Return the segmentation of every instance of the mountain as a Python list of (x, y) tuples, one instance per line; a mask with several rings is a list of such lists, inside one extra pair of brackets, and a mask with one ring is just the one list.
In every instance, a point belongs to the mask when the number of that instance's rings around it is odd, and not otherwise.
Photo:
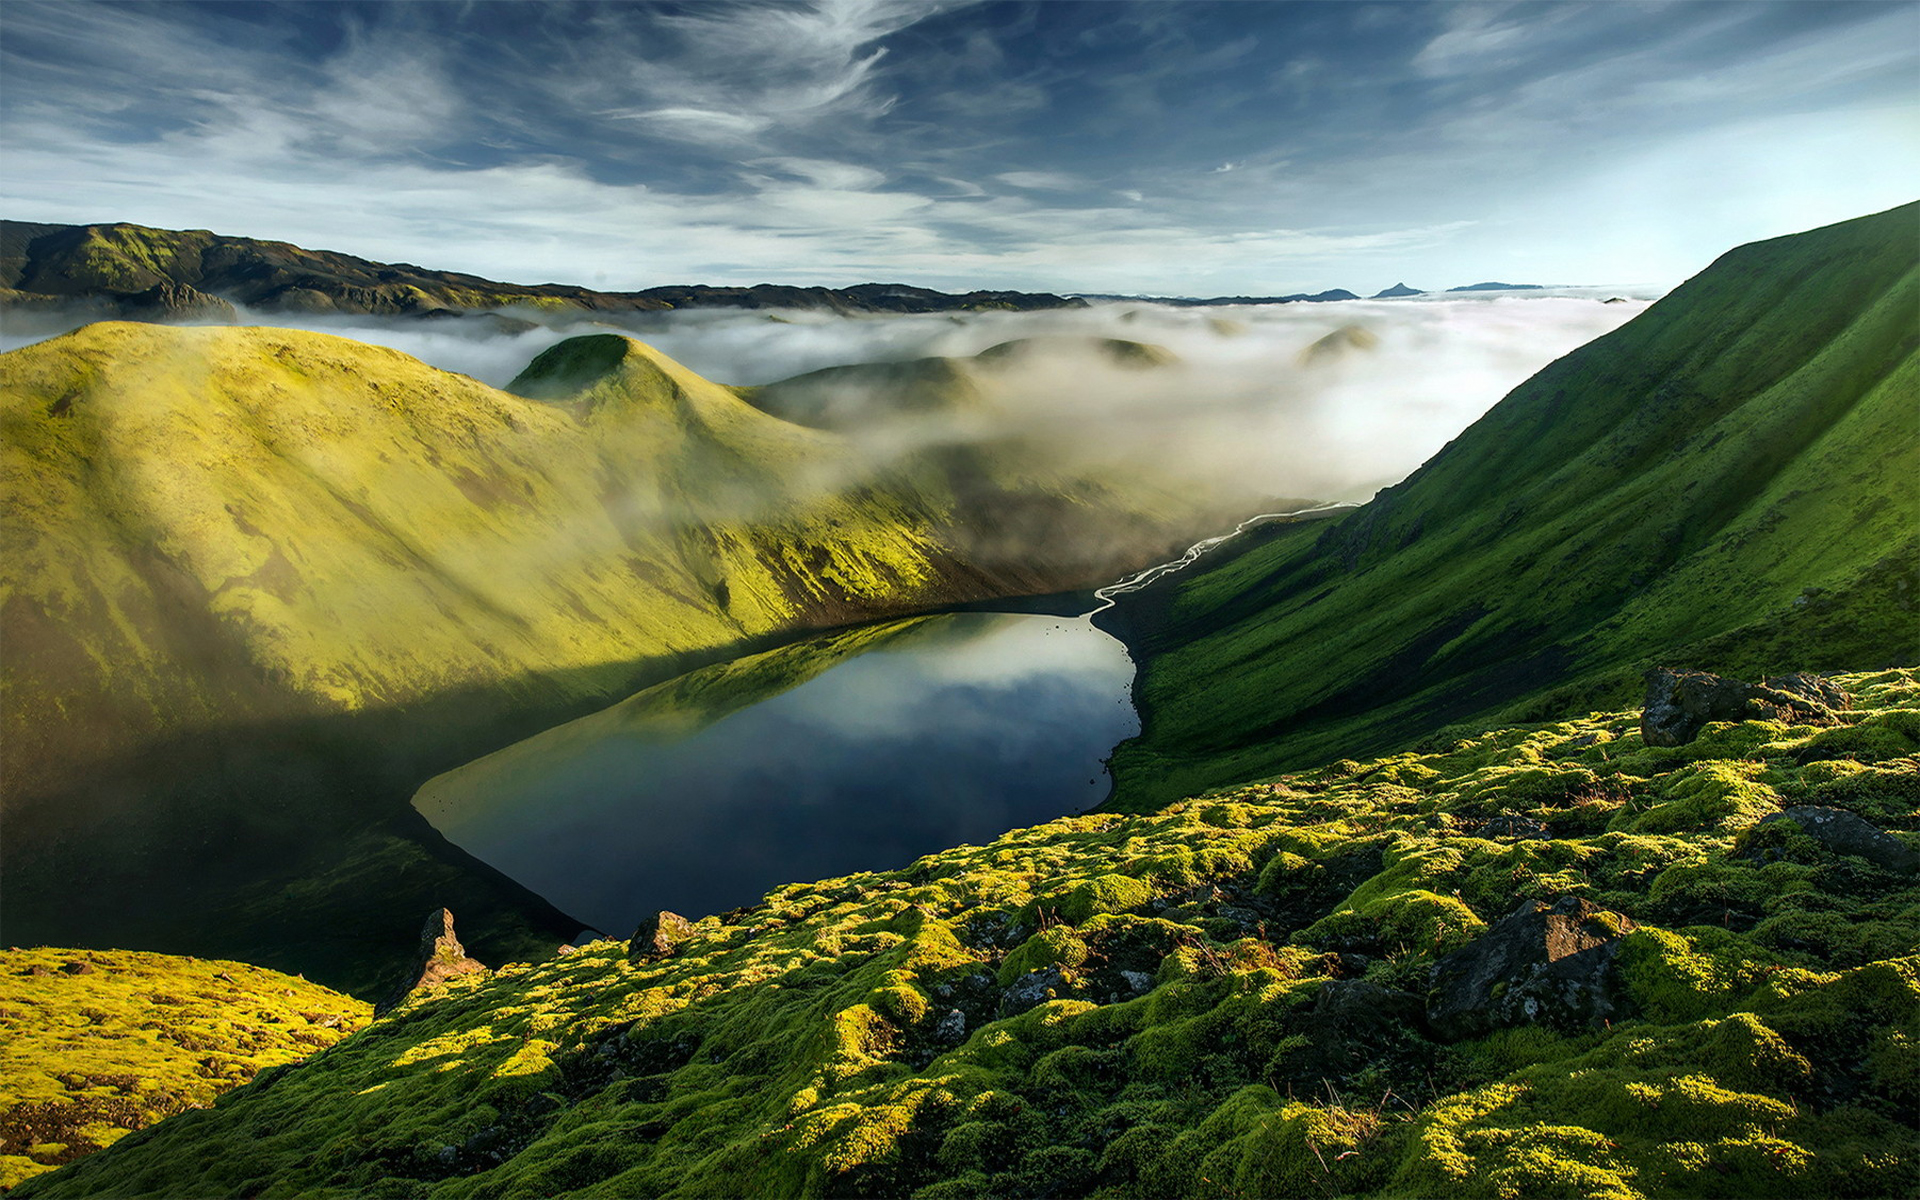
[[(1539, 726), (1487, 730), (1433, 752), (1336, 763), (1143, 814), (1074, 816), (921, 858), (903, 869), (779, 887), (756, 908), (583, 947), (541, 965), (507, 964), (424, 991), (331, 1048), (22, 1186), (19, 1198), (277, 1195), (453, 1197), (642, 1196), (1564, 1197), (1907, 1196), (1920, 1184), (1912, 1030), (1920, 999), (1916, 778), (1901, 745), (1920, 719), (1920, 677), (1891, 671), (1836, 679), (1852, 706), (1820, 728), (1771, 719), (1713, 726), (1686, 747), (1649, 746), (1631, 709)], [(97, 1061), (127, 1050), (74, 1004), (42, 1017)]]
[(1194, 307), (1244, 305), (1268, 305), (1307, 302), (1319, 303), (1360, 299), (1358, 295), (1344, 289), (1333, 289), (1313, 294), (1301, 293), (1278, 296), (1225, 296), (1206, 298), (1183, 296), (1164, 296), (1101, 294), (1081, 293), (1080, 297), (1086, 300), (1103, 301), (1133, 301), (1183, 307)]
[[(205, 230), (169, 231), (129, 224), (57, 225), (0, 220), (0, 308), (30, 311), (75, 303), (101, 317), (217, 319), (232, 315), (229, 301), (268, 311), (438, 315), (511, 306), (550, 311), (633, 312), (695, 307), (824, 309), (839, 312), (908, 312), (1025, 310), (1081, 306), (1084, 302), (1048, 294), (990, 291), (950, 294), (898, 284), (866, 284), (844, 289), (761, 284), (750, 287), (671, 286), (614, 294), (561, 284), (516, 285), (405, 264), (384, 264), (334, 252), (306, 250), (291, 244), (217, 235)], [(155, 288), (174, 289), (171, 304)]]
[(1496, 282), (1484, 282), (1471, 285), (1462, 286), (1446, 289), (1450, 293), (1507, 290), (1539, 290), (1545, 285), (1525, 284), (1512, 284)]
[(1280, 528), (1207, 566), (1127, 597), (1109, 615), (1125, 632), (1143, 669), (1135, 689), (1144, 731), (1116, 752), (1117, 804), (1135, 809), (1289, 767), (1414, 744), (1448, 723), (1535, 720), (1633, 699), (1643, 670), (1665, 662), (1739, 674), (1763, 669), (1861, 669), (1920, 658), (1920, 444), (1912, 419), (1919, 388), (1917, 204), (1806, 233), (1736, 248), (1622, 328), (1560, 359), (1520, 386), (1405, 481), (1339, 520)]
[(1402, 282), (1394, 285), (1375, 294), (1371, 299), (1397, 298), (1425, 294), (1420, 291), (1409, 287)]
[(1344, 289), (1333, 289), (1313, 294), (1300, 293), (1281, 296), (1236, 296), (1201, 299), (1163, 299), (1156, 302), (1180, 306), (1260, 305), (1295, 303), (1320, 303), (1360, 299), (1358, 295)]
[(422, 905), (464, 905), (482, 953), (524, 955), (572, 936), (578, 925), (442, 842), (406, 803), (424, 779), (699, 663), (811, 630), (979, 599), (1084, 589), (1166, 556), (1220, 518), (1200, 501), (1135, 478), (1109, 480), (1051, 465), (1013, 444), (878, 451), (847, 437), (778, 420), (640, 343), (610, 334), (573, 339), (547, 350), (503, 392), (380, 347), (290, 330), (101, 323), (0, 356), (0, 479), (10, 500), (0, 524), (0, 640), (7, 646), (0, 734), (8, 750), (0, 888), (8, 936), (18, 942), (125, 945), (245, 958), (358, 988), (382, 958), (364, 931), (392, 928), (399, 954)]

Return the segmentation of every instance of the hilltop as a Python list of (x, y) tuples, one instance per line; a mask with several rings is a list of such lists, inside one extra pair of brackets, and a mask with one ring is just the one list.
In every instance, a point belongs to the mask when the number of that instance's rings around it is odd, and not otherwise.
[(1898, 671), (1836, 679), (1851, 704), (1710, 727), (1688, 746), (1649, 746), (1632, 711), (1484, 732), (1432, 752), (1335, 763), (1141, 814), (1071, 817), (923, 858), (902, 870), (783, 887), (757, 908), (563, 956), (454, 979), (314, 1057), (22, 1187), (23, 1197), (249, 1194), (1111, 1196), (1715, 1196), (1904, 1195), (1920, 1182), (1913, 1048), (1920, 1001), (1920, 854), (1920, 680)]
[(1567, 355), (1525, 382), (1407, 479), (1337, 520), (1282, 527), (1238, 542), (1203, 566), (1126, 597), (1106, 617), (1136, 651), (1142, 735), (1116, 751), (1117, 805), (1136, 809), (1282, 769), (1412, 745), (1450, 723), (1538, 720), (1637, 699), (1642, 671), (1663, 661), (1743, 676), (1782, 668), (1849, 671), (1920, 660), (1920, 446), (1912, 419), (1919, 388), (1920, 204), (1820, 229), (1735, 249), (1622, 328)]
[(995, 290), (952, 294), (901, 284), (868, 283), (844, 289), (766, 284), (747, 286), (672, 285), (629, 292), (607, 292), (556, 283), (521, 285), (407, 264), (379, 263), (344, 254), (197, 230), (163, 230), (125, 223), (59, 225), (0, 220), (0, 307), (31, 310), (78, 302), (93, 305), (100, 317), (233, 319), (233, 302), (268, 311), (438, 316), (516, 306), (550, 313), (641, 312), (693, 307), (822, 309), (838, 312), (1020, 311), (1080, 306), (1085, 302), (1054, 295)]
[(466, 907), (483, 953), (527, 955), (571, 937), (579, 925), (439, 840), (406, 804), (414, 787), (433, 775), (712, 658), (815, 630), (974, 600), (1083, 589), (1164, 557), (1220, 518), (1197, 501), (1132, 477), (1121, 483), (1040, 463), (1014, 446), (974, 445), (884, 457), (846, 437), (774, 418), (637, 341), (606, 334), (559, 343), (502, 391), (379, 347), (298, 331), (101, 323), (0, 357), (0, 476), (12, 501), (0, 529), (7, 669), (0, 724), (8, 749), (4, 898), (9, 937), (63, 944), (123, 944), (249, 959), (357, 988), (387, 959), (362, 931), (391, 928), (402, 941), (423, 903)]

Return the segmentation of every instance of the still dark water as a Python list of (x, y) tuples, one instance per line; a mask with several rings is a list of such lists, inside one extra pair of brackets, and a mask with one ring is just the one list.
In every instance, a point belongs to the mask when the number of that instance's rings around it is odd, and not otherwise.
[(750, 903), (778, 884), (902, 866), (924, 854), (1085, 809), (1106, 796), (1105, 755), (1139, 728), (1127, 691), (1135, 670), (1123, 647), (1083, 618), (975, 613), (923, 618), (826, 636), (692, 673), (437, 777), (418, 791), (413, 804), (451, 841), (605, 934), (624, 936), (645, 912), (665, 908), (695, 917)]

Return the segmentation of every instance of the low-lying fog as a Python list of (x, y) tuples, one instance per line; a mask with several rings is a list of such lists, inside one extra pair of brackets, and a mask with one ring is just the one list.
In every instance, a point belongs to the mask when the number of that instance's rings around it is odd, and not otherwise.
[[(640, 337), (710, 379), (733, 385), (763, 384), (824, 367), (940, 356), (966, 357), (1013, 339), (1045, 338), (1047, 350), (1000, 360), (990, 374), (990, 392), (1024, 437), (1045, 436), (1064, 453), (1110, 466), (1138, 466), (1249, 495), (1358, 500), (1406, 475), (1519, 383), (1549, 362), (1642, 313), (1657, 293), (1646, 289), (1559, 289), (1548, 291), (1265, 306), (1181, 307), (1129, 301), (1043, 312), (857, 316), (716, 309), (634, 314), (505, 332), (488, 318), (436, 319), (243, 314), (244, 323), (299, 327), (384, 345), (501, 387), (542, 350), (566, 337), (614, 329)], [(1087, 338), (1139, 341), (1170, 350), (1178, 361), (1146, 369), (1117, 364), (1090, 347)], [(48, 336), (10, 319), (0, 349), (11, 349)], [(913, 439), (922, 443), (960, 434), (936, 426)]]

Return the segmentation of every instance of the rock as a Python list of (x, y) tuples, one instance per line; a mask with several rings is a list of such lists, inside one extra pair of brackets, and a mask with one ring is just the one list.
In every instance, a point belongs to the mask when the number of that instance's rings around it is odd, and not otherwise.
[(120, 296), (119, 303), (122, 315), (134, 319), (158, 322), (189, 321), (208, 321), (229, 324), (237, 323), (238, 315), (233, 304), (224, 299), (204, 293), (186, 284), (165, 281), (141, 292)]
[(1810, 701), (1831, 712), (1847, 711), (1852, 708), (1850, 695), (1837, 684), (1821, 676), (1805, 673), (1795, 673), (1783, 676), (1769, 676), (1762, 679), (1764, 687)]
[(1127, 970), (1120, 970), (1119, 975), (1134, 995), (1144, 994), (1153, 988), (1153, 976), (1143, 972)]
[(1289, 1021), (1289, 1032), (1302, 1038), (1274, 1060), (1273, 1072), (1299, 1091), (1317, 1091), (1322, 1080), (1339, 1080), (1371, 1067), (1404, 1066), (1410, 1057), (1418, 1056), (1426, 1023), (1424, 1001), (1414, 994), (1359, 980), (1332, 981), (1321, 987), (1312, 1006)]
[(1538, 840), (1547, 838), (1548, 832), (1544, 825), (1524, 817), (1509, 815), (1490, 820), (1478, 831), (1478, 836), (1485, 838), (1510, 838), (1520, 840)]
[(1763, 825), (1784, 819), (1793, 821), (1808, 836), (1836, 854), (1857, 856), (1886, 871), (1908, 875), (1920, 873), (1920, 854), (1906, 844), (1853, 813), (1840, 809), (1812, 806), (1795, 806), (1764, 816), (1758, 824)]
[(629, 942), (628, 957), (630, 961), (653, 961), (669, 957), (675, 953), (679, 945), (693, 934), (693, 923), (673, 912), (660, 910), (641, 922)]
[(1064, 981), (1063, 973), (1055, 966), (1026, 973), (1020, 977), (1004, 992), (999, 1008), (999, 1016), (1004, 1017), (1014, 1016), (1027, 1011), (1050, 999), (1050, 991)]
[(1629, 918), (1600, 909), (1583, 898), (1567, 896), (1549, 905), (1536, 900), (1526, 901), (1467, 946), (1440, 959), (1432, 968), (1425, 1016), (1437, 1035), (1452, 1040), (1483, 1035), (1499, 1028), (1538, 1023), (1574, 1030), (1596, 1025), (1620, 1014), (1618, 981), (1613, 965), (1620, 935), (1635, 927)]
[(1645, 674), (1648, 689), (1641, 725), (1642, 736), (1649, 746), (1677, 746), (1691, 743), (1708, 723), (1718, 721), (1778, 720), (1796, 723), (1832, 723), (1834, 710), (1851, 706), (1845, 692), (1821, 677), (1801, 674), (1769, 678), (1758, 686), (1700, 671), (1675, 671), (1660, 667)]
[(62, 966), (60, 970), (69, 975), (79, 975), (95, 973), (94, 967), (89, 963), (82, 961), (70, 961)]
[(933, 1036), (936, 1040), (945, 1044), (957, 1044), (966, 1038), (966, 1016), (957, 1008), (948, 1011), (940, 1020), (935, 1027)]
[(430, 914), (422, 931), (414, 966), (395, 990), (375, 1008), (375, 1015), (381, 1015), (396, 1007), (415, 991), (434, 988), (453, 978), (488, 970), (483, 964), (468, 956), (455, 933), (452, 914), (444, 907)]

